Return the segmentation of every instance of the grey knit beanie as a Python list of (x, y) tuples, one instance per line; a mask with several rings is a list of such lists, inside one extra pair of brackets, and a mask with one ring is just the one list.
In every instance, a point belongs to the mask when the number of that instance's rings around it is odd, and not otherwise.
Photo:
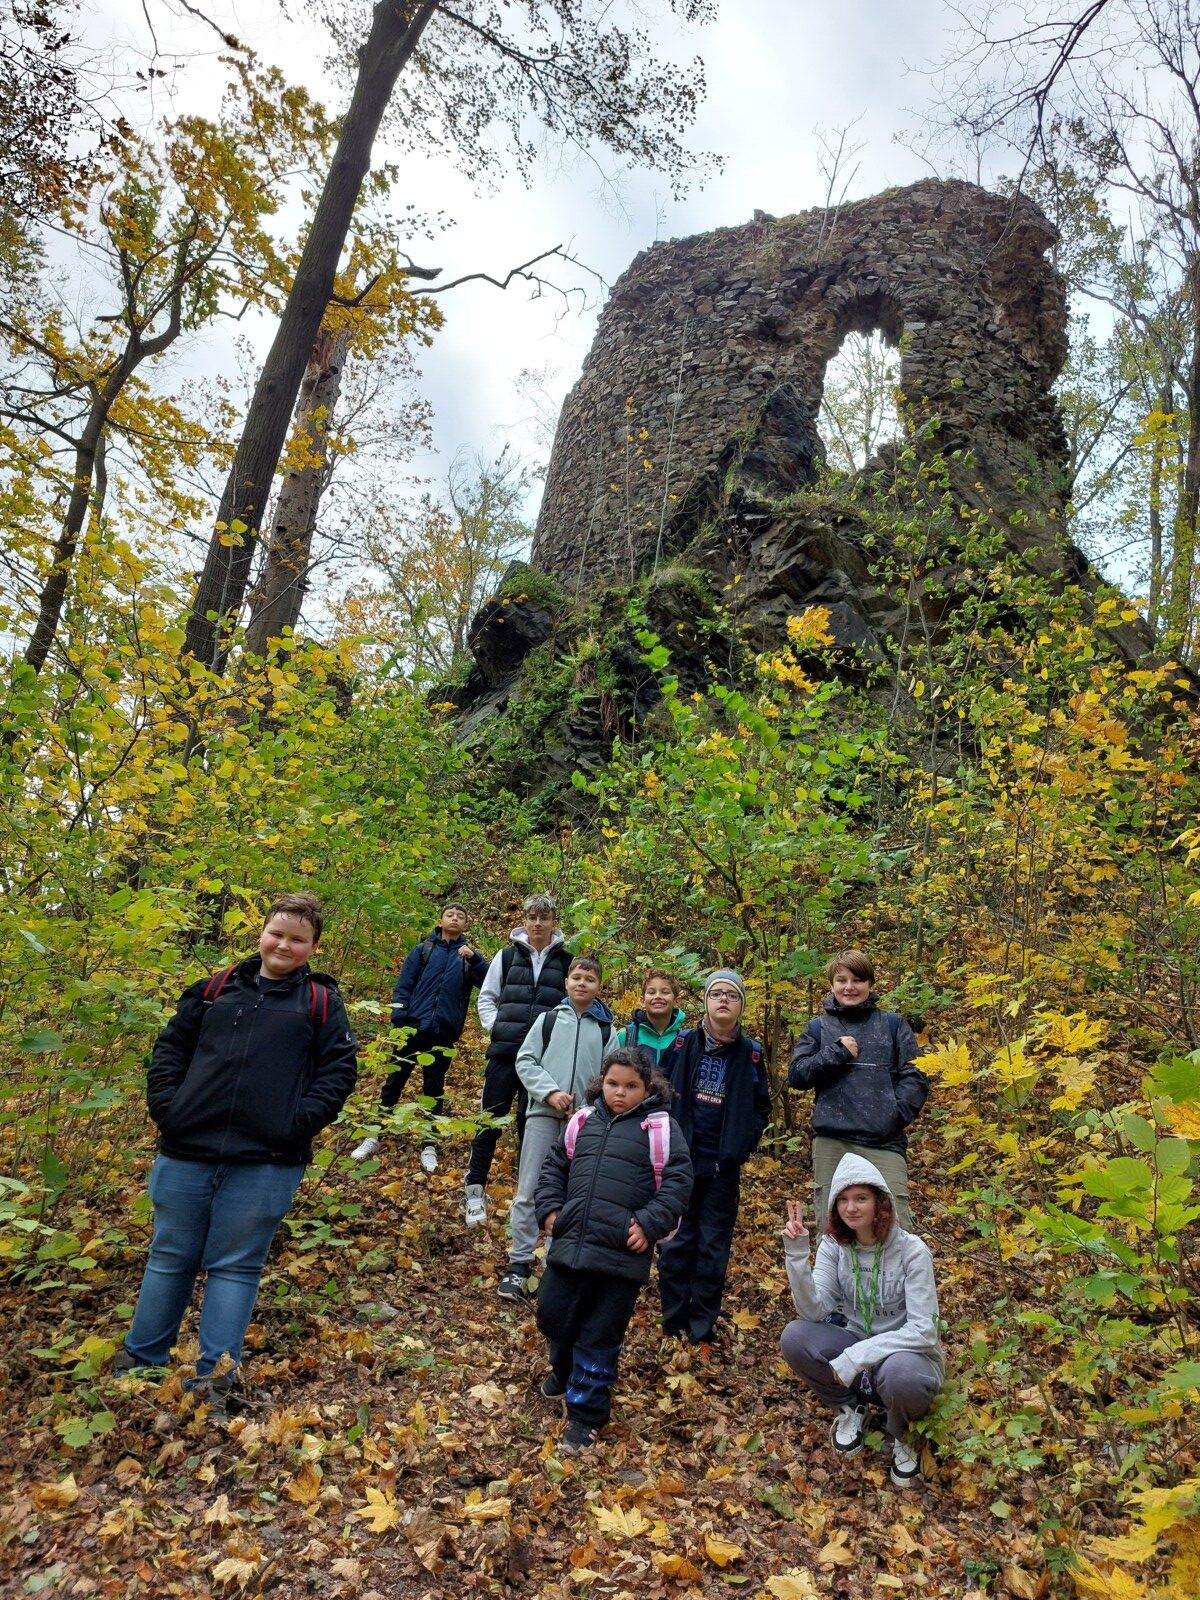
[(706, 1000), (709, 992), (715, 983), (722, 982), (737, 990), (744, 1005), (746, 996), (744, 983), (739, 974), (733, 969), (721, 968), (713, 971), (706, 980), (704, 986), (704, 996)]

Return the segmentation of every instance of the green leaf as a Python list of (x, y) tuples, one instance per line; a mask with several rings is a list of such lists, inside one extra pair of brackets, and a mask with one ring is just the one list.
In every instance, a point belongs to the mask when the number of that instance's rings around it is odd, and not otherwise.
[(23, 1035), (18, 1044), (21, 1049), (31, 1053), (43, 1053), (61, 1050), (64, 1042), (61, 1034), (51, 1029), (40, 1029)]
[(1154, 1148), (1156, 1135), (1153, 1127), (1148, 1120), (1138, 1114), (1130, 1113), (1123, 1118), (1123, 1126), (1126, 1137), (1136, 1150), (1148, 1155)]
[(1174, 1174), (1186, 1171), (1192, 1158), (1188, 1141), (1184, 1139), (1166, 1139), (1157, 1144), (1154, 1151), (1156, 1167), (1161, 1174)]
[(1159, 1063), (1151, 1070), (1148, 1080), (1152, 1093), (1176, 1103), (1200, 1101), (1200, 1052), (1187, 1057), (1170, 1059)]

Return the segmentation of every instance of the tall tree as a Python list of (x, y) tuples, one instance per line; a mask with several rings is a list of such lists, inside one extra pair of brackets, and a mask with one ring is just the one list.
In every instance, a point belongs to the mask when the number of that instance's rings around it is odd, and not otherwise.
[(115, 297), (116, 305), (74, 329), (57, 294), (29, 294), (0, 312), (0, 336), (8, 346), (9, 365), (0, 388), (0, 419), (71, 457), (65, 506), (41, 572), (25, 662), (40, 672), (55, 641), (75, 555), (89, 516), (103, 507), (107, 445), (115, 430), (142, 445), (153, 431), (147, 424), (155, 403), (139, 383), (139, 372), (162, 356), (184, 334), (249, 304), (276, 305), (288, 268), (267, 224), (282, 199), (281, 171), (316, 158), (328, 135), (320, 108), (284, 86), (279, 76), (242, 66), (218, 119), (182, 116), (163, 130), (161, 149), (127, 131), (65, 212), (65, 232), (78, 246), (81, 278), (97, 292)]
[(531, 542), (532, 532), (523, 517), (531, 482), (528, 470), (505, 449), (494, 459), (459, 457), (450, 468), (443, 496), (423, 495), (415, 507), (397, 512), (384, 498), (377, 503), (368, 523), (364, 556), (382, 582), (355, 584), (338, 606), (339, 629), (346, 634), (370, 637), (375, 661), (400, 660), (413, 676), (447, 675), (465, 652), (470, 622), (484, 601), (494, 592), (507, 566)]
[[(501, 159), (494, 137), (498, 132), (519, 174), (529, 176), (540, 148), (534, 132), (587, 153), (597, 143), (630, 164), (664, 171), (677, 187), (692, 163), (678, 132), (691, 121), (704, 89), (700, 62), (681, 68), (654, 56), (644, 30), (615, 23), (610, 0), (378, 0), (367, 33), (355, 41), (356, 74), (351, 99), (288, 299), (257, 383), (217, 517), (186, 631), (185, 652), (214, 667), (223, 664), (247, 588), (260, 526), (307, 363), (334, 289), (339, 263), (370, 162), (373, 143), (390, 105), (408, 141), (450, 146), (471, 173), (495, 173)], [(669, 10), (689, 22), (704, 22), (715, 13), (715, 0), (665, 0)]]
[[(954, 97), (954, 123), (973, 137), (1002, 127), (1032, 162), (1048, 153), (1094, 172), (1102, 189), (1128, 207), (1135, 248), (1152, 274), (1161, 400), (1146, 420), (1163, 435), (1162, 417), (1178, 439), (1180, 454), (1173, 504), (1162, 528), (1161, 617), (1165, 647), (1190, 656), (1200, 641), (1200, 326), (1200, 7), (1195, 0), (1092, 0), (1064, 14), (1046, 4), (1037, 8), (1026, 26), (1002, 36), (989, 33), (987, 23), (970, 22), (947, 93)], [(1150, 338), (1149, 319), (1142, 315), (1138, 331)]]

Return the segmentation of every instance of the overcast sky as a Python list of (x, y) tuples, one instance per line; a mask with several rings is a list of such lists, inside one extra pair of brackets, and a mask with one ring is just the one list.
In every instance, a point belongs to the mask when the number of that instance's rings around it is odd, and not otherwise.
[[(397, 197), (450, 215), (455, 226), (436, 242), (414, 241), (410, 254), (422, 264), (442, 266), (446, 280), (476, 270), (498, 275), (542, 250), (561, 243), (609, 283), (651, 242), (747, 221), (756, 207), (780, 216), (823, 203), (827, 183), (820, 171), (820, 135), (835, 143), (840, 129), (859, 147), (849, 199), (927, 175), (929, 168), (901, 141), (919, 129), (918, 111), (934, 94), (925, 68), (948, 47), (946, 7), (931, 0), (722, 0), (718, 21), (705, 29), (661, 31), (661, 53), (702, 56), (708, 79), (708, 96), (689, 143), (724, 157), (724, 170), (677, 202), (656, 174), (614, 173), (616, 194), (588, 164), (538, 175), (530, 189), (512, 180), (500, 192), (480, 195), (448, 166), (403, 156)], [(436, 479), (459, 450), (494, 452), (507, 442), (530, 456), (544, 455), (515, 381), (522, 368), (550, 370), (550, 401), (555, 409), (578, 375), (604, 294), (595, 279), (560, 269), (560, 275), (588, 286), (589, 307), (567, 311), (557, 296), (531, 299), (527, 287), (464, 286), (441, 300), (447, 324), (421, 358), (421, 392), (434, 407), (436, 452), (419, 460), (416, 470)], [(286, 21), (273, 0), (241, 0), (223, 12), (217, 0), (209, 13), (227, 16), (233, 32), (340, 109), (344, 95), (320, 70), (328, 39), (297, 5)], [(176, 51), (191, 62), (153, 89), (158, 112), (211, 104), (217, 54), (211, 35), (164, 9), (171, 0), (147, 0), (163, 60)], [(108, 30), (114, 42), (147, 43), (146, 23), (140, 0), (97, 0), (96, 30)], [(246, 366), (229, 335), (219, 334), (187, 352), (193, 371)], [(236, 330), (261, 352), (273, 328), (244, 322)]]

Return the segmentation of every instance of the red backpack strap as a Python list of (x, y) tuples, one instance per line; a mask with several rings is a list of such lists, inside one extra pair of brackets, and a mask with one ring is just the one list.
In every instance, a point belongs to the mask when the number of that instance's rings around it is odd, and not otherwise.
[(236, 970), (236, 964), (213, 975), (206, 984), (202, 993), (202, 1000), (209, 1004), (214, 1003)]
[(310, 979), (310, 1003), (309, 1008), (310, 1020), (317, 1029), (322, 1028), (328, 1020), (329, 1004), (328, 991), (325, 985), (318, 986), (314, 980)]
[(593, 1108), (588, 1105), (575, 1112), (568, 1121), (564, 1133), (564, 1143), (569, 1161), (573, 1159), (579, 1134), (587, 1118), (591, 1115)]

